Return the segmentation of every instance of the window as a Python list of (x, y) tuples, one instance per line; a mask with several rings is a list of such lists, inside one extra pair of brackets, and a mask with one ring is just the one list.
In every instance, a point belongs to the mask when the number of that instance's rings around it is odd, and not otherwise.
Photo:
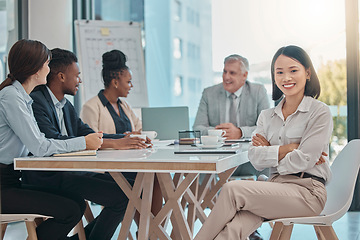
[(181, 21), (182, 6), (180, 1), (175, 0), (174, 7), (175, 8), (174, 19), (176, 21)]
[[(259, 82), (265, 85), (271, 96), (271, 84), (270, 63), (275, 52), (281, 47), (287, 45), (297, 45), (305, 49), (312, 59), (315, 68), (321, 82), (322, 91), (319, 99), (329, 105), (333, 113), (334, 125), (333, 136), (331, 140), (331, 157), (332, 159), (347, 141), (346, 122), (347, 117), (346, 104), (346, 71), (345, 10), (344, 0), (334, 0), (330, 1), (324, 0), (313, 1), (309, 0), (296, 0), (289, 2), (282, 0), (270, 0), (251, 1), (243, 0), (237, 1), (226, 1), (230, 5), (225, 6), (223, 1), (213, 1), (213, 63), (216, 71), (222, 71), (224, 57), (233, 53), (237, 53), (249, 59), (250, 67), (248, 80)], [(241, 24), (241, 31), (236, 30), (238, 22), (247, 24)]]
[(182, 55), (182, 40), (179, 38), (174, 38), (173, 43), (174, 47), (173, 52), (173, 57), (176, 59), (181, 59)]
[(189, 6), (187, 9), (187, 22), (193, 24), (194, 22), (194, 12)]
[(143, 0), (94, 0), (94, 7), (95, 19), (99, 20), (116, 21), (135, 21), (142, 22), (144, 18), (144, 5)]
[(6, 5), (6, 1), (5, 0), (1, 0), (0, 3), (0, 36), (2, 36), (0, 39), (0, 77), (2, 80), (0, 82), (4, 80), (3, 79), (5, 79), (5, 68), (6, 68), (4, 59), (7, 49), (6, 49), (8, 38), (8, 24), (7, 20), (8, 16)]
[(176, 76), (174, 82), (173, 92), (174, 96), (178, 97), (182, 95), (183, 91), (183, 78), (180, 76)]

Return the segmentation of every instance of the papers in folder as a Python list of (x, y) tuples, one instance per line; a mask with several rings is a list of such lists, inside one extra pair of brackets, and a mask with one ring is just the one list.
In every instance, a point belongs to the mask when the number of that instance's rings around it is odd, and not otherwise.
[(79, 156), (96, 156), (97, 152), (96, 150), (82, 150), (84, 151), (79, 151), (64, 153), (55, 154), (52, 156), (57, 157), (62, 157)]

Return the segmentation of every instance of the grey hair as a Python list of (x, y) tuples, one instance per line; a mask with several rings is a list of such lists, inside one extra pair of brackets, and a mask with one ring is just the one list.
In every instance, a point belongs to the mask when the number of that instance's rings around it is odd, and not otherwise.
[(249, 63), (247, 59), (246, 58), (236, 54), (234, 54), (227, 56), (224, 60), (224, 64), (226, 64), (228, 62), (235, 61), (239, 61), (241, 63), (241, 67), (243, 72), (248, 72), (249, 70)]

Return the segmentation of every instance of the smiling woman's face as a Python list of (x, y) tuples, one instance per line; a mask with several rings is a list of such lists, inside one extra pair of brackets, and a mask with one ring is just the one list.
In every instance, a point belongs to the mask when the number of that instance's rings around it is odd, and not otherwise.
[(278, 88), (283, 92), (285, 96), (300, 96), (300, 95), (304, 96), (305, 87), (307, 79), (310, 79), (310, 71), (305, 69), (303, 65), (297, 61), (291, 58), (284, 55), (280, 55), (275, 62), (274, 66), (274, 70), (275, 82)]

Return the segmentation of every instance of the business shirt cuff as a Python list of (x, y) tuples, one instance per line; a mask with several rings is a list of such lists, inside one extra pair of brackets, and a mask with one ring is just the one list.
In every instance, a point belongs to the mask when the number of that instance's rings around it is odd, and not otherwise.
[(242, 136), (239, 138), (241, 139), (245, 138), (244, 130), (240, 127), (237, 127), (240, 129)]
[(278, 173), (281, 175), (283, 175), (291, 173), (290, 171), (289, 173), (289, 163), (284, 159), (285, 157), (279, 162), (279, 164), (277, 168)]
[(66, 140), (70, 151), (76, 151), (85, 150), (86, 148), (86, 144), (85, 137), (81, 136), (83, 137), (78, 137)]
[(272, 167), (274, 167), (278, 166), (279, 163), (278, 160), (279, 147), (281, 146), (276, 145), (274, 146), (269, 146), (267, 149), (267, 157), (268, 161), (271, 161), (272, 163)]

